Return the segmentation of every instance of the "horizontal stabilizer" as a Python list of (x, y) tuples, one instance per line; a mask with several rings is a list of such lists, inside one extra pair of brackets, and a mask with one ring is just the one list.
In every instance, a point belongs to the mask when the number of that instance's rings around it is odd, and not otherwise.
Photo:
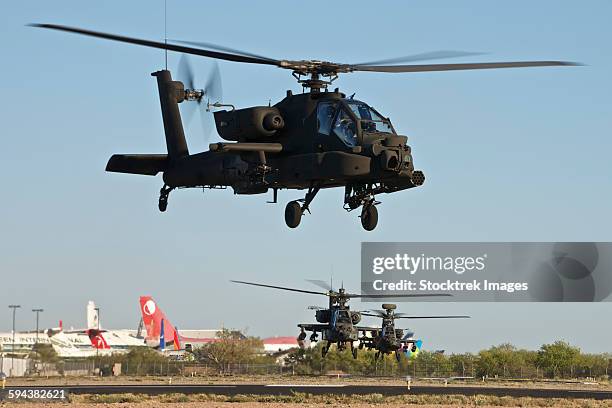
[(106, 171), (111, 172), (135, 174), (148, 175), (155, 175), (167, 169), (168, 161), (168, 155), (164, 154), (135, 154), (131, 155), (115, 154), (109, 160), (106, 167)]

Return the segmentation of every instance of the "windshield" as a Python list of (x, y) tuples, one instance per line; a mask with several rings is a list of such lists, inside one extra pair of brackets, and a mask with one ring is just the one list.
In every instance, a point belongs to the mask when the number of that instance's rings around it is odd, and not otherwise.
[(353, 112), (361, 121), (361, 126), (364, 131), (369, 132), (378, 132), (393, 133), (392, 127), (389, 121), (381, 116), (373, 109), (364, 103), (359, 101), (347, 100), (346, 102)]
[(318, 124), (318, 131), (322, 134), (329, 135), (332, 127), (332, 123), (335, 115), (336, 109), (336, 102), (321, 102), (318, 106), (317, 116)]
[(337, 321), (340, 322), (348, 322), (350, 321), (350, 317), (348, 311), (344, 310), (340, 310), (338, 313), (338, 317)]
[(357, 138), (355, 122), (347, 112), (343, 109), (341, 109), (338, 115), (334, 124), (333, 131), (336, 136), (340, 138), (343, 142), (349, 146), (355, 146), (357, 143)]

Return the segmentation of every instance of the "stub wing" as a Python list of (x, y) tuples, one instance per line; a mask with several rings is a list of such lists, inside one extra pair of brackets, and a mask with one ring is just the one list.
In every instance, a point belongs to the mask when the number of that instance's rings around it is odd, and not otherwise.
[(306, 331), (319, 332), (320, 332), (329, 328), (329, 324), (298, 324), (298, 327)]
[(381, 328), (379, 327), (359, 326), (355, 326), (356, 329), (364, 334), (368, 333), (368, 332), (372, 334), (372, 336), (376, 336), (380, 331), (381, 333)]

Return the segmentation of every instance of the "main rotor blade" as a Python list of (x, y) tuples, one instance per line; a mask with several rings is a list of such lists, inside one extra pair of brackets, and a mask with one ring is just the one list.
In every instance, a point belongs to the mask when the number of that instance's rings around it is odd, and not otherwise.
[(170, 41), (182, 44), (200, 47), (216, 50), (224, 52), (228, 52), (237, 55), (247, 56), (249, 57), (256, 58), (273, 62), (277, 60), (271, 58), (252, 53), (234, 49), (205, 42), (190, 41), (176, 40), (168, 40)]
[(394, 317), (397, 319), (437, 319), (458, 318), (471, 318), (471, 316), (462, 315), (430, 316), (408, 316), (400, 314), (396, 314)]
[(365, 65), (381, 65), (412, 62), (428, 60), (454, 58), (468, 56), (482, 55), (485, 53), (477, 52), (453, 51), (445, 50), (440, 51), (436, 51), (417, 54), (406, 56), (387, 59), (360, 63), (354, 65), (364, 66)]
[(243, 281), (231, 280), (231, 282), (236, 283), (249, 285), (263, 287), (271, 288), (289, 291), (304, 293), (311, 294), (315, 294), (327, 296), (328, 294), (329, 293), (321, 292), (309, 291), (305, 290), (276, 286), (263, 284), (248, 282)]
[(432, 297), (452, 297), (452, 294), (444, 294), (446, 293), (440, 294), (436, 293), (434, 294), (387, 294), (345, 294), (344, 296), (348, 298), (370, 298), (374, 299), (395, 298), (409, 298)]
[(360, 312), (361, 315), (366, 316), (374, 317), (378, 317), (380, 318), (384, 316), (380, 314), (376, 314), (364, 312)]
[(526, 61), (522, 62), (503, 62), (481, 63), (438, 64), (420, 65), (391, 65), (387, 66), (383, 65), (379, 66), (355, 65), (351, 66), (353, 71), (363, 71), (376, 72), (395, 73), (418, 72), (443, 71), (462, 70), (490, 69), (507, 68), (537, 67), (548, 66), (575, 66), (582, 65), (574, 62), (556, 61)]
[(366, 310), (365, 312), (369, 313), (373, 313), (383, 316), (381, 315), (385, 315), (386, 317), (387, 313), (386, 310), (378, 309), (374, 309), (370, 310)]
[(271, 65), (279, 65), (280, 61), (269, 59), (258, 58), (254, 57), (229, 53), (183, 46), (172, 44), (128, 37), (107, 33), (99, 32), (78, 28), (52, 24), (30, 24), (30, 26), (68, 32), (116, 41), (128, 43), (155, 48), (164, 49), (177, 52), (202, 56), (219, 59), (237, 62)]
[(333, 291), (332, 287), (331, 287), (330, 283), (326, 282), (322, 280), (316, 280), (306, 279), (306, 281), (311, 283), (324, 289), (327, 291)]

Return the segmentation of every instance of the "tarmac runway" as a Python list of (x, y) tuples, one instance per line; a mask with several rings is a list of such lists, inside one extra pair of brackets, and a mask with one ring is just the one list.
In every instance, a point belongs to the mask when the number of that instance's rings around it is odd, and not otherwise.
[[(612, 399), (612, 391), (590, 390), (579, 390), (548, 388), (521, 388), (499, 387), (457, 386), (412, 386), (409, 390), (407, 386), (385, 385), (365, 385), (285, 384), (242, 384), (208, 385), (85, 385), (60, 387), (73, 394), (107, 394), (130, 393), (153, 395), (173, 393), (190, 394), (206, 393), (231, 396), (241, 394), (266, 395), (289, 395), (293, 393), (361, 395), (368, 394), (382, 394), (386, 396), (391, 396), (411, 394), (418, 395), (487, 395), (521, 397), (552, 398), (583, 398), (603, 400)], [(61, 388), (55, 387), (17, 386), (6, 389), (51, 388)]]

